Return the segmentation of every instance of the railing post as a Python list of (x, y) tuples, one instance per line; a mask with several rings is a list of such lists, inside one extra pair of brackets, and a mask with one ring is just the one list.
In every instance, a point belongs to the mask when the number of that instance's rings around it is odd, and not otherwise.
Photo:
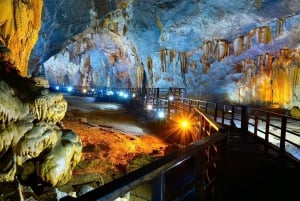
[(248, 113), (247, 106), (242, 106), (241, 122), (241, 128), (244, 134), (247, 134), (248, 132)]
[(265, 145), (267, 148), (269, 141), (269, 134), (270, 120), (270, 113), (267, 113), (266, 122), (265, 137)]
[(233, 125), (234, 125), (234, 118), (235, 114), (234, 116), (235, 111), (235, 107), (236, 106), (232, 105), (231, 116), (230, 124)]
[(152, 197), (151, 201), (164, 201), (165, 187), (164, 182), (165, 184), (164, 174), (160, 174), (160, 175), (153, 179), (152, 184), (152, 194), (151, 198)]
[(197, 176), (196, 182), (197, 182), (196, 186), (197, 186), (195, 194), (196, 194), (197, 200), (202, 201), (206, 200), (205, 199), (205, 164), (207, 164), (207, 161), (204, 159), (206, 158), (205, 154), (205, 150), (204, 150), (199, 153), (200, 154), (195, 155), (196, 159), (196, 178)]
[(255, 111), (254, 125), (254, 136), (257, 136), (258, 124), (258, 111)]
[(214, 115), (214, 119), (217, 123), (217, 116), (218, 106), (215, 102), (215, 108)]
[(222, 117), (222, 125), (224, 125), (225, 111), (226, 106), (224, 105), (223, 104)]
[[(170, 120), (170, 116), (171, 104), (171, 100), (168, 99), (167, 102), (167, 119)], [(174, 99), (174, 101), (175, 101), (175, 100)]]
[(281, 129), (280, 145), (280, 151), (281, 153), (285, 153), (285, 146), (286, 130), (287, 118), (286, 116), (282, 116)]

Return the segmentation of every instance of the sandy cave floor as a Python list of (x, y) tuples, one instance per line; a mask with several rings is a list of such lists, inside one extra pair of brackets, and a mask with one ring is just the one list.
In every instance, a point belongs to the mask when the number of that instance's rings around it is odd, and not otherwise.
[[(91, 97), (86, 97), (64, 96), (68, 103), (68, 110), (62, 122), (65, 128), (71, 129), (80, 136), (83, 144), (83, 155), (82, 160), (73, 171), (74, 178), (85, 176), (85, 182), (80, 178), (81, 182), (89, 183), (99, 176), (101, 177), (101, 183), (106, 183), (120, 176), (156, 159), (164, 155), (164, 150), (168, 144), (148, 128), (137, 121), (136, 118), (129, 114), (122, 105), (108, 102), (95, 102), (95, 99)], [(91, 175), (90, 179), (85, 175)]]

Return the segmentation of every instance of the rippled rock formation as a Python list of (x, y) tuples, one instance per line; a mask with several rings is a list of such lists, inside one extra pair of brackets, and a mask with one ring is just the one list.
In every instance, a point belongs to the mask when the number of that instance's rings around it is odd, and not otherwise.
[[(61, 94), (54, 94), (48, 91), (47, 86), (40, 86), (48, 82), (43, 82), (41, 78), (26, 78), (20, 76), (17, 69), (9, 62), (1, 60), (0, 65), (0, 166), (0, 182), (2, 183), (15, 181), (17, 179), (24, 183), (31, 183), (29, 179), (30, 175), (35, 175), (37, 182), (47, 186), (55, 186), (60, 184), (64, 184), (71, 179), (72, 171), (79, 162), (81, 158), (82, 146), (81, 140), (78, 135), (69, 130), (65, 130), (59, 123), (64, 117), (67, 107), (67, 103)], [(35, 167), (29, 172), (24, 172), (22, 167), (28, 164), (33, 163)]]

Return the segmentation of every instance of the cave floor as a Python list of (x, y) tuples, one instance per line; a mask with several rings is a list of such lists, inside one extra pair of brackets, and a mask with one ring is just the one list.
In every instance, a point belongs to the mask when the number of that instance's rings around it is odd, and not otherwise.
[(77, 165), (73, 172), (73, 178), (65, 185), (59, 187), (60, 190), (66, 192), (71, 191), (76, 186), (80, 187), (88, 185), (94, 188), (121, 176), (158, 158), (164, 155), (164, 151), (168, 143), (163, 140), (145, 125), (138, 122), (137, 117), (132, 116), (121, 104), (106, 102), (97, 102), (93, 97), (86, 97), (64, 96), (68, 103), (68, 110), (62, 122), (64, 127), (72, 130), (80, 136), (83, 144), (83, 154), (81, 162)]

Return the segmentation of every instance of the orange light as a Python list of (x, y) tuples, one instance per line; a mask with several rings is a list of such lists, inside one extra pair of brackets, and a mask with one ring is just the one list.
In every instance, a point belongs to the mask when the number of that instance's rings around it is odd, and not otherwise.
[(194, 122), (194, 116), (193, 112), (189, 112), (191, 113), (180, 113), (172, 117), (172, 121), (170, 124), (169, 130), (167, 131), (166, 136), (168, 138), (169, 138), (177, 143), (177, 144), (186, 145), (194, 141), (194, 126), (193, 128)]
[(184, 129), (187, 129), (189, 126), (189, 122), (187, 120), (183, 120), (181, 123), (181, 127)]

